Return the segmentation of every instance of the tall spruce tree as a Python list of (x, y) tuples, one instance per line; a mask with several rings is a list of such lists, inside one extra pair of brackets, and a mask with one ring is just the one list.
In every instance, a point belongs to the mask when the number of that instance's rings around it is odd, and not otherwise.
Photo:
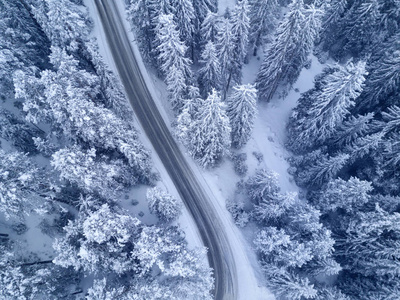
[(265, 52), (265, 56), (256, 80), (256, 85), (260, 99), (268, 101), (272, 98), (279, 86), (287, 87), (292, 85), (297, 79), (303, 67), (312, 48), (320, 27), (322, 11), (311, 6), (305, 8), (302, 0), (294, 0), (289, 7), (289, 11), (275, 33), (274, 39)]
[(198, 71), (199, 75), (198, 81), (204, 95), (208, 95), (213, 89), (219, 90), (221, 86), (221, 68), (220, 63), (217, 56), (216, 49), (212, 41), (210, 41), (206, 44), (202, 53), (200, 62), (202, 66)]
[(230, 144), (230, 129), (228, 116), (226, 116), (225, 107), (217, 91), (213, 90), (208, 97), (199, 108), (197, 119), (192, 124), (190, 140), (191, 149), (190, 150), (195, 159), (197, 159), (202, 166), (206, 168), (215, 166), (228, 151)]
[(366, 72), (364, 62), (360, 62), (356, 64), (350, 62), (345, 66), (336, 65), (325, 69), (322, 74), (317, 80), (313, 89), (303, 95), (299, 100), (299, 105), (296, 109), (289, 123), (289, 144), (292, 149), (299, 152), (303, 152), (325, 141), (334, 135), (337, 128), (349, 113), (349, 109), (355, 105), (355, 100), (360, 94), (362, 90)]
[(227, 101), (227, 114), (229, 118), (231, 126), (232, 131), (231, 132), (232, 142), (233, 146), (239, 148), (245, 145), (250, 138), (251, 132), (254, 126), (254, 120), (257, 110), (256, 103), (257, 91), (253, 85), (247, 84), (245, 85), (234, 86), (231, 94)]

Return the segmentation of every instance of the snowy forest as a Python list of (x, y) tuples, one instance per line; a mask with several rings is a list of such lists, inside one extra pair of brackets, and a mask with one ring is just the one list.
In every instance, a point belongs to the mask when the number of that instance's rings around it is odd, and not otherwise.
[[(145, 66), (165, 100), (169, 127), (179, 145), (208, 178), (220, 173), (228, 178), (219, 189), (233, 191), (224, 200), (224, 208), (239, 232), (245, 236), (246, 247), (256, 259), (249, 267), (257, 269), (259, 283), (274, 295), (248, 296), (245, 300), (400, 300), (400, 0), (123, 0), (124, 13)], [(95, 23), (96, 8), (92, 0), (0, 0), (0, 299), (6, 299), (169, 300), (212, 300), (215, 283), (214, 271), (207, 263), (207, 247), (190, 244), (190, 236), (182, 216), (188, 214), (185, 201), (169, 189), (149, 143), (144, 137), (119, 77), (105, 57)], [(267, 136), (263, 121), (270, 122), (278, 106), (288, 114), (276, 114), (276, 128), (282, 128), (282, 138)], [(283, 163), (268, 155), (269, 147), (278, 143)], [(311, 82), (310, 88), (302, 89), (306, 80)]]

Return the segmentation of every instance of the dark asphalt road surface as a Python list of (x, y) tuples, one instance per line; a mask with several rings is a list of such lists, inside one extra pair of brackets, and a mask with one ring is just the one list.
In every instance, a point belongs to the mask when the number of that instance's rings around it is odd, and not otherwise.
[(155, 103), (147, 87), (116, 6), (113, 0), (95, 0), (96, 5), (111, 52), (127, 96), (146, 134), (164, 165), (186, 206), (194, 218), (204, 244), (208, 249), (208, 260), (214, 271), (215, 285), (214, 294), (216, 300), (232, 300), (237, 299), (237, 285), (236, 267), (225, 231), (213, 207), (210, 202), (211, 200), (200, 185), (188, 163), (178, 147), (161, 116)]

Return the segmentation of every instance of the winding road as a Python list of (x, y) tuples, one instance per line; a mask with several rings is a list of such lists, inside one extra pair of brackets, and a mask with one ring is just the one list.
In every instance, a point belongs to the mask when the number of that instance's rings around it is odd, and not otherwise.
[(186, 206), (194, 218), (204, 244), (209, 249), (208, 254), (209, 265), (213, 268), (215, 281), (214, 295), (216, 300), (233, 300), (238, 298), (237, 291), (238, 286), (236, 264), (224, 228), (215, 210), (211, 204), (211, 200), (198, 181), (193, 171), (178, 147), (163, 119), (147, 87), (143, 76), (114, 1), (110, 0), (95, 0), (96, 5), (114, 62), (131, 105), (146, 134), (164, 165)]

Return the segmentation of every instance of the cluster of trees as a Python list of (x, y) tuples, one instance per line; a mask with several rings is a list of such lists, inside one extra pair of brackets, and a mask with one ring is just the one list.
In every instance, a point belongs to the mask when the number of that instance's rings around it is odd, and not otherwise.
[[(228, 207), (238, 225), (242, 226), (251, 221), (258, 225), (258, 229), (254, 237), (254, 247), (257, 253), (264, 273), (266, 277), (266, 284), (279, 298), (299, 300), (306, 299), (335, 299), (326, 297), (326, 295), (335, 295), (336, 299), (347, 299), (339, 290), (327, 284), (327, 279), (338, 274), (343, 268), (334, 260), (334, 245), (335, 241), (332, 237), (332, 232), (320, 222), (321, 212), (308, 203), (298, 199), (297, 194), (292, 192), (281, 192), (278, 183), (278, 174), (265, 169), (259, 169), (241, 185), (235, 200), (229, 203)], [(250, 203), (252, 205), (244, 205), (243, 199)]]
[(119, 201), (130, 188), (139, 184), (154, 185), (158, 175), (153, 172), (149, 152), (143, 146), (133, 125), (132, 113), (117, 77), (109, 70), (99, 53), (96, 40), (88, 38), (93, 25), (81, 0), (28, 0), (22, 1), (0, 0), (0, 38), (3, 42), (0, 48), (0, 95), (0, 137), (5, 147), (0, 147), (0, 213), (12, 222), (18, 222), (25, 229), (25, 215), (33, 214), (43, 222), (43, 231), (56, 238), (53, 246), (55, 257), (50, 260), (42, 260), (39, 253), (26, 253), (15, 234), (10, 234), (10, 228), (2, 225), (0, 231), (0, 299), (72, 299), (83, 298), (82, 279), (89, 275), (95, 280), (84, 297), (91, 299), (211, 299), (210, 292), (213, 286), (211, 270), (205, 263), (205, 252), (201, 249), (189, 250), (182, 231), (170, 223), (180, 215), (182, 203), (158, 189), (150, 189), (147, 196), (150, 210), (159, 217), (159, 224), (146, 225), (120, 207)]
[(307, 200), (321, 211), (321, 220), (333, 233), (335, 244), (334, 258), (343, 268), (334, 284), (350, 299), (397, 299), (400, 292), (397, 249), (400, 241), (398, 222), (400, 210), (398, 195), (400, 191), (399, 156), (399, 138), (400, 46), (399, 42), (400, 2), (375, 0), (367, 1), (331, 1), (326, 7), (326, 12), (322, 20), (322, 28), (317, 43), (316, 52), (320, 58), (332, 57), (339, 62), (325, 68), (315, 79), (314, 87), (301, 95), (289, 121), (287, 146), (296, 155), (290, 159), (291, 171), (298, 185), (307, 188)]
[[(256, 1), (240, 0), (233, 9), (220, 16), (216, 14), (217, 5), (214, 1), (168, 0), (161, 1), (139, 0), (131, 0), (127, 7), (128, 17), (135, 31), (142, 54), (146, 61), (157, 69), (160, 75), (164, 77), (170, 102), (176, 116), (176, 134), (183, 144), (187, 145), (189, 152), (204, 167), (212, 167), (218, 164), (224, 155), (228, 153), (231, 146), (238, 148), (246, 144), (250, 136), (256, 111), (257, 91), (253, 85), (241, 84), (242, 68), (250, 48), (253, 52), (264, 43), (267, 34), (275, 22), (274, 13), (278, 11), (278, 3), (274, 1)], [(261, 6), (262, 12), (258, 12)]]

